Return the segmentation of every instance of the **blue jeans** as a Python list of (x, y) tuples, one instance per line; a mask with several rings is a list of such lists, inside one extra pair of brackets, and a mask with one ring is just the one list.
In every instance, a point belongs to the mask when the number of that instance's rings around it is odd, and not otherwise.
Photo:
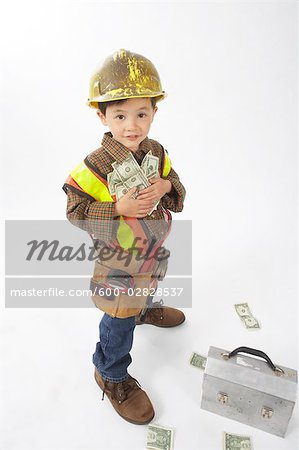
[(135, 327), (135, 316), (126, 318), (115, 318), (105, 313), (99, 325), (100, 337), (100, 341), (96, 345), (96, 350), (93, 356), (93, 362), (98, 371), (104, 379), (114, 382), (121, 382), (128, 378), (127, 368), (132, 361), (132, 359), (129, 353), (132, 347), (133, 341), (133, 335)]
[[(105, 313), (102, 318), (99, 327), (100, 340), (96, 345), (96, 349), (93, 355), (93, 362), (98, 371), (103, 378), (109, 381), (116, 382), (121, 382), (128, 378), (127, 368), (131, 364), (132, 359), (129, 353), (132, 347), (133, 341), (133, 337), (135, 326), (135, 316), (124, 318), (115, 318)], [(152, 307), (154, 295), (152, 295), (147, 297), (147, 307)]]

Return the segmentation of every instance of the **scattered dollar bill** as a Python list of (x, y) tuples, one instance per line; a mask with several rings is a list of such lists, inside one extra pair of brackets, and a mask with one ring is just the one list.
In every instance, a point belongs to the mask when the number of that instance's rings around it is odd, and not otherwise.
[(148, 425), (147, 444), (147, 449), (152, 450), (173, 450), (174, 431), (173, 429), (167, 428), (159, 425), (153, 424)]
[(206, 363), (207, 359), (206, 357), (198, 354), (194, 352), (191, 357), (190, 360), (190, 365), (200, 369), (203, 370), (205, 370)]
[(260, 327), (259, 323), (255, 317), (252, 314), (247, 303), (241, 303), (239, 304), (235, 304), (234, 306), (237, 313), (240, 318), (248, 330), (249, 329), (259, 329)]
[(224, 432), (223, 435), (224, 439), (223, 440), (223, 450), (250, 450), (252, 449), (251, 445), (251, 441), (250, 437), (233, 434), (228, 433)]

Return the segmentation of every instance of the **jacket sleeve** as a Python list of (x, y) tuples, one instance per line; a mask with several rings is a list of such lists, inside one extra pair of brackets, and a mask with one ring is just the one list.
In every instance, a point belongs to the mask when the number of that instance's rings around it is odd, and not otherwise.
[(185, 198), (186, 192), (184, 187), (179, 178), (179, 177), (172, 167), (170, 171), (167, 176), (162, 178), (169, 180), (172, 184), (172, 188), (170, 192), (165, 194), (162, 198), (162, 206), (174, 212), (181, 212), (183, 209), (183, 203)]
[(116, 237), (115, 208), (115, 202), (100, 202), (89, 198), (74, 191), (68, 187), (67, 192), (67, 210), (66, 215), (68, 220), (74, 225), (94, 235), (98, 239), (107, 242)]

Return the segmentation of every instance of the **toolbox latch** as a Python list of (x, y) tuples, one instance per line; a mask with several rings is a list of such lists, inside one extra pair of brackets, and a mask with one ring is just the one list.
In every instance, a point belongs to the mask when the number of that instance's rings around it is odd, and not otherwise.
[(271, 408), (264, 406), (263, 405), (261, 412), (262, 417), (269, 419), (271, 419), (274, 413), (274, 410)]
[(222, 392), (218, 392), (217, 397), (217, 401), (222, 404), (227, 404), (228, 402), (228, 396), (227, 394)]

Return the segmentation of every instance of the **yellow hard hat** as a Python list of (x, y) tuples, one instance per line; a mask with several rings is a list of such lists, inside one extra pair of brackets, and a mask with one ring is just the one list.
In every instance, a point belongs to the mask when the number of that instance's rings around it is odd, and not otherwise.
[(92, 76), (90, 82), (90, 90), (87, 105), (93, 108), (98, 108), (98, 102), (102, 102), (132, 98), (147, 97), (156, 97), (158, 101), (166, 97), (166, 93), (163, 91), (158, 73), (152, 62), (143, 56), (123, 49), (121, 49), (105, 59), (99, 68)]

